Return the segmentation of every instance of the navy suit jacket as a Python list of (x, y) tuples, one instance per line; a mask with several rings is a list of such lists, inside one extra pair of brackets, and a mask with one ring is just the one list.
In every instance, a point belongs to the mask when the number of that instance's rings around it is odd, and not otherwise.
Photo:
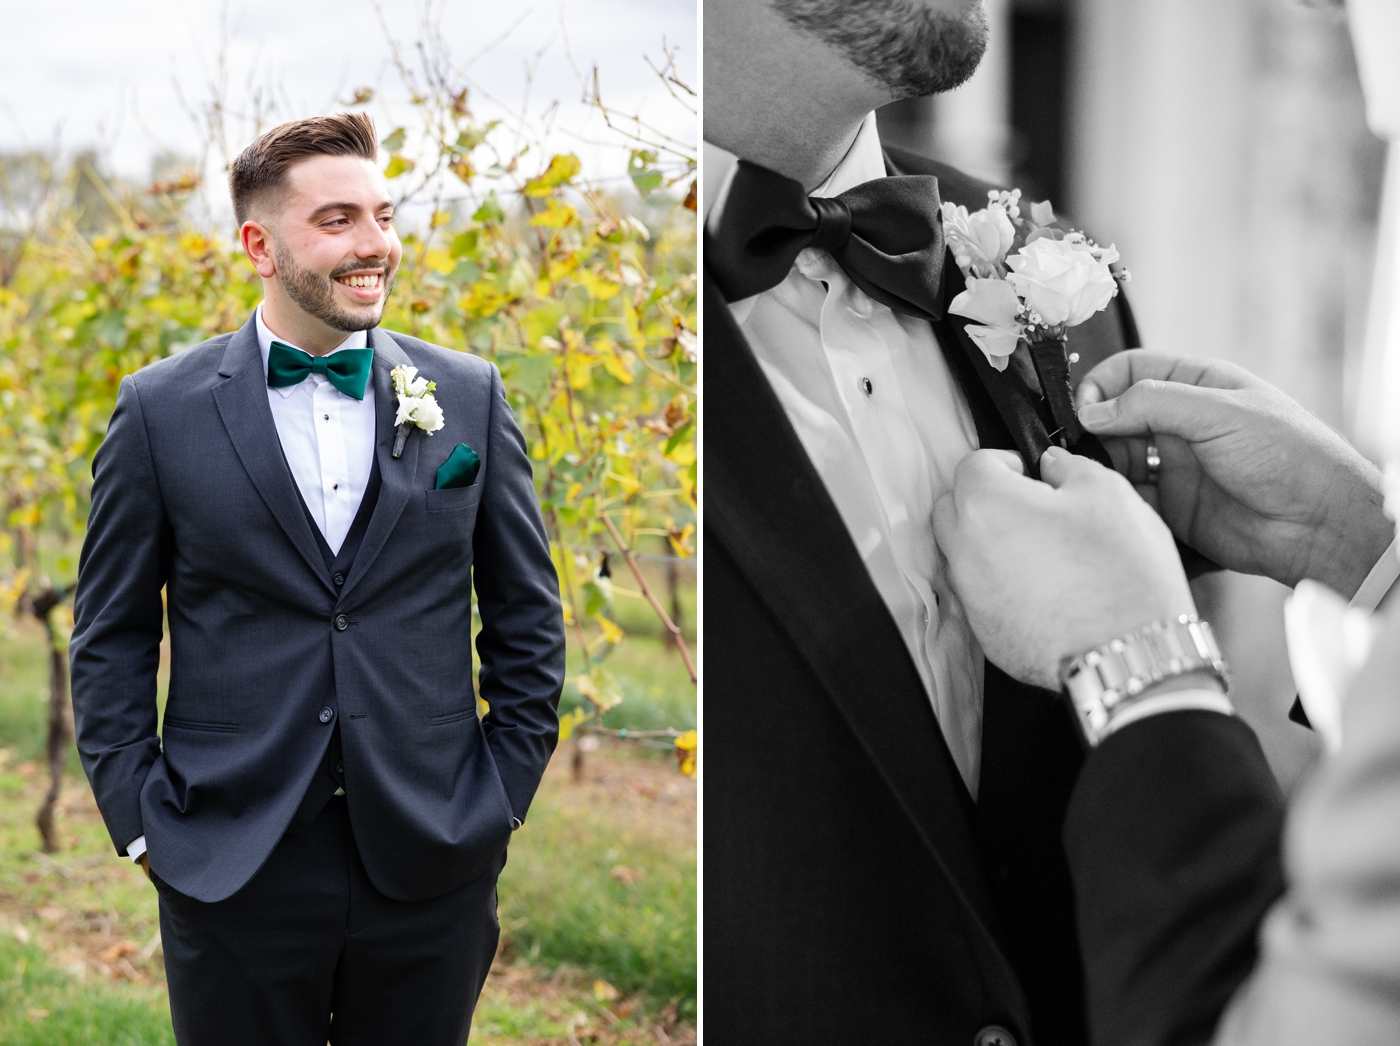
[[(515, 817), (523, 820), (557, 738), (557, 703), (564, 675), (564, 638), (557, 583), (524, 443), (493, 364), (379, 328), (369, 332), (382, 488), (353, 566), (338, 587), (326, 567), (277, 439), (253, 320), (236, 333), (222, 335), (124, 378), (105, 442), (95, 456), (91, 516), (81, 558), (70, 657), (79, 752), (117, 851), (144, 833), (153, 870), (180, 892), (211, 903), (232, 895), (258, 871), (289, 825), (339, 724), (349, 813), (365, 868), (376, 888), (393, 899), (416, 900), (444, 893), (488, 870), (507, 844)], [(399, 460), (391, 457), (396, 401), (388, 375), (400, 363), (435, 381), (446, 427), (431, 436), (414, 429)], [(474, 484), (434, 491), (435, 471), (460, 441), (475, 449), (482, 463)], [(157, 733), (156, 679), (162, 633), (162, 588), (171, 641), (170, 685), (161, 737)], [(480, 690), (491, 712), (479, 721), (473, 687), (472, 584), (480, 617)]]

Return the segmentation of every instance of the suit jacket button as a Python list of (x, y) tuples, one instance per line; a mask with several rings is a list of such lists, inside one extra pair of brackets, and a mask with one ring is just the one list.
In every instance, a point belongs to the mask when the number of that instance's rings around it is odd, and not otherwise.
[(319, 719), (321, 723), (325, 724), (330, 722), (334, 714), (332, 709), (328, 707), (323, 707), (319, 714)]
[(337, 630), (342, 631), (346, 630), (349, 624), (348, 617), (343, 614), (339, 614), (334, 620), (334, 625)]
[(342, 586), (345, 581), (345, 574), (338, 572), (333, 575), (333, 581), (336, 586)]
[(1004, 1028), (999, 1026), (987, 1026), (979, 1031), (974, 1041), (974, 1046), (1017, 1046), (1014, 1036)]

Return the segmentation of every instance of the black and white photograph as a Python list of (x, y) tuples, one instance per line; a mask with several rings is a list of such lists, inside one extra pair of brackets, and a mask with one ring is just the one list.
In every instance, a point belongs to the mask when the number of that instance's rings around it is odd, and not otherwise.
[(1395, 537), (1400, 501), (1400, 159), (1400, 8), (1389, 0), (1180, 2), (1080, 0), (703, 0), (701, 192), (702, 1040), (711, 1044), (929, 1043), (981, 1046), (1400, 1042), (1400, 610), (1386, 607), (1400, 568)]

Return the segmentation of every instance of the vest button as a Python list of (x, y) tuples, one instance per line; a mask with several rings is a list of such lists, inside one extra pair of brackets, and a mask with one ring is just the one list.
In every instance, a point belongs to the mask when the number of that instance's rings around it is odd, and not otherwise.
[(343, 766), (343, 762), (337, 762), (335, 765), (335, 772), (343, 774), (344, 773)]
[(330, 722), (334, 715), (333, 710), (329, 707), (323, 707), (319, 714), (319, 719), (321, 723), (325, 724)]
[(334, 625), (337, 630), (344, 631), (349, 627), (349, 621), (347, 615), (341, 614), (334, 619)]
[(1013, 1035), (1004, 1028), (999, 1026), (987, 1026), (979, 1031), (974, 1041), (974, 1046), (1018, 1046)]
[(333, 575), (333, 581), (336, 586), (342, 586), (345, 581), (345, 574), (338, 572)]

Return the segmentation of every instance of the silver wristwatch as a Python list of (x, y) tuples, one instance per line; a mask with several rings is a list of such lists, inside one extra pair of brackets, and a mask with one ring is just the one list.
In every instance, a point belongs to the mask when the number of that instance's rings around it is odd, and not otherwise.
[(1173, 620), (1153, 623), (1067, 661), (1062, 665), (1060, 677), (1083, 735), (1091, 746), (1096, 746), (1107, 733), (1114, 717), (1136, 701), (1145, 689), (1170, 678), (1201, 670), (1215, 675), (1228, 691), (1228, 669), (1208, 623), (1193, 615), (1183, 615)]

